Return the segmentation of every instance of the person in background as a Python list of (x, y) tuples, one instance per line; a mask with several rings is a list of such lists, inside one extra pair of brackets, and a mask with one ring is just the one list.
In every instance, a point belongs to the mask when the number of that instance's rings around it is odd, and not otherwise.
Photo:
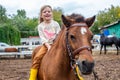
[(42, 45), (40, 49), (37, 54), (36, 54), (32, 60), (32, 64), (31, 67), (29, 80), (35, 80), (37, 79), (37, 75), (38, 69), (40, 65), (41, 61), (43, 57), (47, 52), (48, 51), (49, 51), (51, 47), (51, 43), (52, 45), (54, 38), (55, 40), (56, 35), (58, 34), (61, 29), (58, 23), (54, 20), (53, 21), (53, 16), (52, 9), (50, 5), (45, 5), (41, 8), (40, 12), (40, 16), (39, 21), (40, 21), (38, 27), (39, 36), (41, 39)]

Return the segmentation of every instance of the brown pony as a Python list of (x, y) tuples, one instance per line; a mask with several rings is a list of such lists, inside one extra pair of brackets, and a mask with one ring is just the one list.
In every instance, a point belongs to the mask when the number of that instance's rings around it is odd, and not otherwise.
[[(93, 71), (94, 65), (94, 61), (92, 56), (91, 43), (91, 39), (93, 34), (92, 33), (89, 29), (89, 28), (93, 23), (95, 19), (95, 16), (94, 16), (90, 18), (84, 19), (84, 17), (78, 14), (73, 14), (70, 16), (64, 17), (66, 16), (62, 15), (62, 19), (64, 26), (63, 24), (62, 29), (57, 37), (48, 53), (46, 53), (41, 62), (38, 73), (38, 80), (80, 80), (78, 76), (76, 76), (76, 72), (77, 73), (74, 69), (75, 69), (77, 65), (79, 69), (81, 73), (82, 74), (89, 74)], [(33, 58), (35, 54), (36, 53), (33, 53)], [(37, 51), (39, 50), (37, 49), (36, 49)]]

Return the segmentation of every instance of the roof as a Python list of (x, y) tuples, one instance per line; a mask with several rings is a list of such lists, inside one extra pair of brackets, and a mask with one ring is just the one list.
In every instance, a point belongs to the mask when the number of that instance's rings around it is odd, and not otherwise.
[(107, 28), (116, 24), (120, 23), (120, 20), (117, 21), (108, 25), (106, 25), (98, 29), (101, 30)]

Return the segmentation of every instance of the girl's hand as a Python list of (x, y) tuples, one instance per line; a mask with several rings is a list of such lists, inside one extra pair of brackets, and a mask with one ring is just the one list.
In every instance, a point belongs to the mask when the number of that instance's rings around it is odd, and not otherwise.
[(50, 50), (51, 46), (50, 44), (46, 43), (45, 42), (45, 46), (48, 48), (48, 52)]

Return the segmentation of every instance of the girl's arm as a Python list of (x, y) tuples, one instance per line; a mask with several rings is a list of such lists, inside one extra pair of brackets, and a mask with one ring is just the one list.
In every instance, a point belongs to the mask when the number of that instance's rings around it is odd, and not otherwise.
[(42, 45), (43, 44), (47, 42), (47, 41), (42, 31), (42, 29), (40, 25), (38, 27), (39, 38), (40, 37)]
[(48, 48), (48, 52), (50, 50), (51, 46), (50, 44), (46, 43), (45, 42), (45, 46)]

